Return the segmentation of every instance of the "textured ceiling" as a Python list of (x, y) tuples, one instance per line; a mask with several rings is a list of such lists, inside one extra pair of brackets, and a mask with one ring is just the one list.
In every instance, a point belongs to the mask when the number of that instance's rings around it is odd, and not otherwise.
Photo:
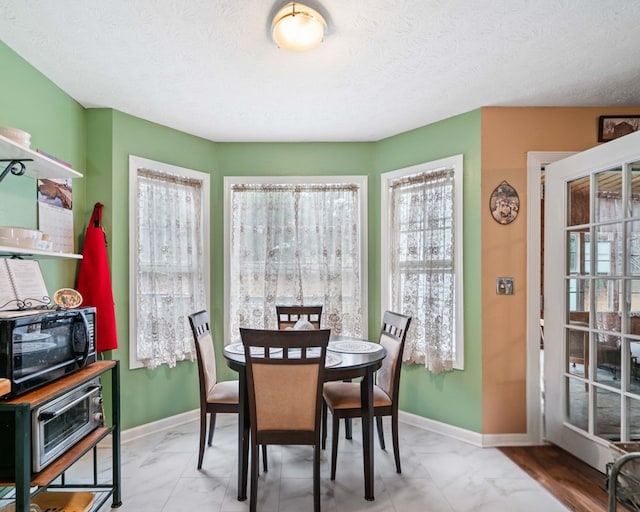
[(270, 14), (286, 2), (269, 0), (0, 0), (0, 34), (4, 42), (85, 107), (108, 107), (215, 141), (373, 141), (484, 106), (640, 106), (640, 0), (329, 0), (306, 2), (326, 15), (330, 27), (322, 45), (308, 53), (292, 53), (277, 48), (269, 38)]

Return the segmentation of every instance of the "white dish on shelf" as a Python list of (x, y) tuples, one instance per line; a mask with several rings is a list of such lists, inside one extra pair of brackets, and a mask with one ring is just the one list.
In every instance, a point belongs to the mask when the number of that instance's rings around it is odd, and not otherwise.
[(12, 127), (0, 127), (0, 134), (18, 144), (25, 147), (29, 148), (30, 144), (31, 134), (25, 131)]
[(40, 248), (38, 243), (42, 242), (43, 233), (37, 230), (17, 227), (5, 226), (0, 226), (0, 245), (23, 248), (32, 249)]

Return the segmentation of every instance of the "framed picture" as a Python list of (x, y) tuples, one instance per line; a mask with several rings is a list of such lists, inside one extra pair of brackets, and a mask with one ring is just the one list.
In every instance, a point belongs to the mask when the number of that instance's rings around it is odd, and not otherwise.
[(515, 220), (518, 214), (520, 205), (518, 195), (514, 188), (505, 181), (503, 181), (493, 191), (490, 198), (490, 209), (492, 216), (497, 223), (504, 225), (509, 224)]
[(640, 115), (612, 115), (610, 116), (599, 116), (598, 142), (606, 142), (631, 133), (640, 130)]

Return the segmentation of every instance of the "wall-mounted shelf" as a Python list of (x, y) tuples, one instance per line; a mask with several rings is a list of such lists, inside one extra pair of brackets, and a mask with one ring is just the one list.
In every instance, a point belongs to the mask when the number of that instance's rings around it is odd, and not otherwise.
[(41, 258), (58, 258), (79, 259), (83, 259), (81, 254), (47, 251), (29, 248), (23, 248), (0, 245), (0, 256), (31, 256)]
[(81, 173), (42, 154), (20, 145), (9, 139), (0, 135), (0, 178), (0, 182), (10, 172), (16, 175), (26, 175), (35, 178), (80, 178), (84, 176)]

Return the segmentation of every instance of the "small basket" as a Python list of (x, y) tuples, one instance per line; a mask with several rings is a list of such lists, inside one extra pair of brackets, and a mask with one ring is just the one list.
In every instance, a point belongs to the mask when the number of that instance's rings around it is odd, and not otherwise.
[(49, 512), (87, 512), (92, 506), (94, 499), (94, 494), (90, 492), (58, 492), (47, 491), (37, 494), (31, 501), (31, 503), (39, 506), (42, 511)]

